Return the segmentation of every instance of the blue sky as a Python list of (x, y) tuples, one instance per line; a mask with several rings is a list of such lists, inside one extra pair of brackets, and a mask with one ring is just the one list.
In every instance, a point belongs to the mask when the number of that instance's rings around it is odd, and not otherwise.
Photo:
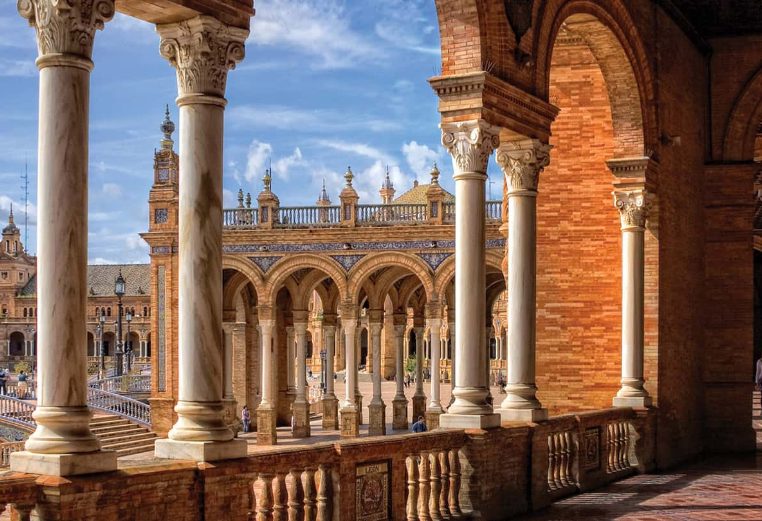
[[(229, 75), (225, 132), (225, 207), (235, 206), (235, 194), (240, 187), (256, 196), (261, 189), (261, 178), (271, 157), (274, 174), (273, 188), (284, 205), (314, 205), (324, 178), (332, 200), (336, 203), (347, 165), (352, 165), (361, 202), (377, 202), (380, 184), (388, 164), (398, 195), (412, 186), (413, 178), (426, 183), (432, 162), (439, 162), (444, 187), (452, 192), (451, 162), (439, 143), (437, 100), (426, 80), (439, 72), (440, 60), (436, 15), (433, 0), (255, 0), (256, 14), (247, 44), (245, 60)], [(147, 199), (152, 179), (153, 150), (160, 144), (159, 126), (166, 102), (177, 122), (175, 73), (158, 52), (159, 40), (152, 25), (119, 15), (96, 36), (91, 90), (89, 240), (89, 259), (95, 263), (148, 262), (148, 248), (137, 234), (146, 229), (148, 220)], [(5, 222), (12, 201), (18, 224), (23, 222), (21, 175), (28, 160), (30, 176), (29, 250), (35, 252), (37, 104), (38, 86), (34, 32), (16, 12), (16, 0), (0, 0), (0, 219)], [(499, 197), (500, 176), (492, 171), (492, 196)]]

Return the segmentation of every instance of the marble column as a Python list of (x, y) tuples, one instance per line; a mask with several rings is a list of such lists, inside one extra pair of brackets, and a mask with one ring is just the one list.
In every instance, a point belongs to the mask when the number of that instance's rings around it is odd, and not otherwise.
[(418, 417), (425, 417), (426, 405), (426, 396), (424, 392), (424, 374), (423, 370), (424, 360), (424, 327), (420, 326), (413, 329), (416, 341), (416, 358), (415, 381), (415, 392), (412, 398), (413, 417), (413, 421), (417, 421)]
[(37, 406), (33, 415), (37, 425), (35, 431), (26, 442), (25, 450), (11, 455), (11, 469), (19, 472), (64, 476), (116, 470), (116, 454), (112, 451), (102, 451), (100, 443), (89, 428), (91, 414), (87, 406), (87, 352), (81, 347), (87, 344), (86, 322), (87, 318), (88, 170), (89, 99), (92, 47), (95, 34), (114, 14), (114, 0), (105, 0), (60, 2), (53, 0), (18, 0), (18, 10), (36, 31), (39, 56), (36, 62), (39, 72), (37, 283), (37, 330), (40, 347), (37, 359)]
[(244, 43), (249, 30), (227, 26), (210, 16), (199, 16), (179, 23), (163, 24), (156, 26), (161, 38), (160, 52), (177, 71), (178, 99), (180, 118), (180, 169), (183, 178), (179, 186), (179, 257), (178, 324), (179, 368), (178, 402), (175, 408), (178, 418), (165, 440), (156, 441), (156, 457), (207, 461), (246, 456), (246, 441), (233, 439), (233, 434), (224, 422), (222, 399), (222, 350), (221, 346), (222, 306), (222, 205), (224, 98), (227, 74), (244, 55)]
[(326, 355), (325, 365), (326, 369), (326, 391), (323, 400), (323, 416), (322, 425), (324, 429), (335, 430), (339, 428), (338, 405), (338, 401), (335, 394), (334, 367), (336, 336), (336, 327), (333, 325), (325, 325), (323, 326)]
[(614, 204), (620, 212), (622, 237), (622, 368), (621, 387), (613, 401), (614, 407), (650, 407), (653, 401), (644, 387), (644, 281), (645, 259), (645, 230), (648, 208), (648, 193), (643, 189), (614, 191)]
[(286, 326), (286, 338), (287, 382), (287, 389), (286, 394), (288, 402), (289, 408), (292, 408), (296, 395), (296, 377), (295, 370), (297, 365), (295, 332), (293, 326)]
[(396, 371), (395, 372), (396, 392), (392, 402), (393, 408), (393, 429), (408, 429), (407, 413), (408, 409), (408, 402), (404, 392), (405, 362), (405, 354), (404, 339), (406, 327), (404, 323), (405, 319), (404, 315), (399, 314), (394, 316), (394, 341), (396, 357), (395, 362)]
[(493, 404), (494, 399), (491, 393), (491, 388), (493, 381), (491, 352), (490, 345), (492, 326), (488, 325), (485, 329), (485, 340), (487, 347), (484, 359), (484, 365), (487, 381), (487, 391), (488, 389), (487, 399), (488, 403)]
[(507, 315), (508, 343), (508, 372), (505, 398), (498, 411), (504, 421), (541, 421), (547, 419), (547, 409), (543, 408), (536, 396), (537, 389), (535, 381), (536, 337), (536, 208), (537, 190), (540, 173), (549, 162), (550, 146), (534, 139), (502, 143), (496, 159), (504, 174), (507, 188), (509, 225), (507, 249), (508, 263), (508, 279), (506, 285), (509, 297)]
[(386, 434), (386, 407), (381, 395), (381, 336), (383, 312), (375, 312), (371, 311), (371, 320), (369, 323), (369, 329), (372, 352), (373, 366), (374, 370), (372, 375), (373, 389), (373, 395), (369, 407), (369, 434), (372, 436)]
[(260, 356), (261, 364), (261, 399), (257, 411), (257, 443), (261, 445), (275, 445), (277, 441), (276, 418), (277, 417), (274, 382), (272, 376), (275, 369), (274, 362), (274, 353), (273, 334), (276, 324), (276, 320), (269, 318), (262, 318), (271, 315), (263, 312), (263, 307), (259, 308), (259, 324), (261, 344)]
[(232, 334), (233, 324), (229, 324), (224, 327), (224, 358), (223, 381), (223, 400), (230, 401), (234, 400), (233, 387), (233, 377), (232, 373), (233, 365), (233, 332)]
[(441, 343), (440, 339), (441, 329), (441, 320), (438, 316), (435, 318), (428, 318), (427, 323), (430, 333), (431, 362), (430, 367), (431, 376), (430, 383), (430, 401), (426, 410), (426, 419), (427, 427), (431, 430), (438, 428), (440, 415), (443, 413), (440, 396), (440, 377)]
[(293, 437), (300, 438), (310, 436), (309, 407), (309, 402), (307, 398), (306, 381), (306, 344), (307, 322), (298, 321), (294, 323), (294, 328), (296, 343), (296, 393), (292, 411), (293, 417), (292, 427)]
[(345, 356), (346, 369), (345, 376), (345, 397), (339, 412), (340, 416), (340, 435), (343, 437), (355, 437), (359, 435), (359, 411), (357, 410), (356, 399), (357, 365), (355, 357), (356, 353), (355, 342), (355, 335), (357, 324), (356, 310), (342, 312), (342, 328), (344, 332), (346, 349)]
[(483, 326), (486, 315), (485, 204), (485, 183), (487, 179), (487, 165), (489, 158), (499, 141), (498, 130), (482, 120), (442, 124), (442, 143), (452, 156), (456, 195), (455, 243), (455, 301), (456, 342), (454, 355), (455, 379), (453, 392), (454, 400), (447, 413), (441, 416), (440, 423), (442, 427), (465, 428), (486, 428), (499, 426), (499, 416), (494, 414), (491, 406), (487, 401), (487, 384), (482, 364), (486, 347), (484, 343)]

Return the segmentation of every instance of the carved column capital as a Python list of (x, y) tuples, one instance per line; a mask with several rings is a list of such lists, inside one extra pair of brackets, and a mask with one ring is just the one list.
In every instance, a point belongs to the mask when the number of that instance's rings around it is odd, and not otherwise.
[(228, 26), (210, 16), (199, 16), (194, 18), (177, 23), (157, 25), (157, 30), (161, 38), (160, 52), (177, 71), (178, 90), (180, 97), (192, 95), (224, 98), (228, 71), (235, 68), (236, 64), (244, 58), (245, 51), (244, 43), (250, 31), (245, 29)]
[(45, 58), (57, 54), (59, 59), (67, 59), (59, 55), (74, 55), (87, 60), (88, 69), (92, 68), (91, 58), (95, 31), (104, 27), (105, 22), (111, 20), (115, 12), (115, 0), (18, 0), (17, 8), (21, 16), (27, 19), (29, 24), (36, 29), (39, 57), (38, 66), (45, 66)]
[(651, 204), (650, 199), (650, 194), (644, 189), (635, 189), (637, 190), (617, 191), (613, 192), (615, 207), (620, 211), (621, 226), (622, 230), (644, 230), (645, 226)]
[(490, 155), (499, 144), (499, 129), (481, 120), (473, 120), (471, 121), (442, 124), (442, 143), (452, 157), (455, 174), (455, 178), (464, 174), (478, 174), (486, 177), (487, 166)]
[(505, 177), (505, 184), (508, 190), (508, 195), (533, 193), (537, 191), (540, 173), (550, 163), (550, 151), (552, 146), (535, 139), (527, 139), (525, 140), (508, 142), (500, 145), (496, 159)]

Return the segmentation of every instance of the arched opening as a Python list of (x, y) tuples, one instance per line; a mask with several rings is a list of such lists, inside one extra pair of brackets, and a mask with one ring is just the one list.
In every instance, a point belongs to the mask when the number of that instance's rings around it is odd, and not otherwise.
[(360, 331), (359, 338), (358, 368), (360, 370), (365, 370), (368, 366), (369, 338), (368, 329), (363, 327)]
[[(621, 232), (620, 215), (613, 202), (614, 177), (606, 162), (613, 159), (644, 158), (643, 116), (637, 80), (624, 48), (611, 29), (590, 14), (573, 14), (562, 21), (554, 42), (549, 67), (549, 99), (561, 110), (551, 127), (551, 162), (541, 175), (537, 203), (537, 354), (536, 379), (541, 402), (554, 414), (572, 411), (609, 408), (619, 388), (621, 377)], [(646, 380), (652, 380), (655, 375), (647, 369)], [(655, 238), (647, 231), (647, 243)]]
[(87, 335), (87, 355), (90, 356), (97, 356), (96, 348), (95, 344), (94, 335), (90, 332), (88, 330)]
[(12, 333), (9, 338), (8, 351), (9, 356), (25, 356), (25, 338), (23, 333), (17, 331)]
[(103, 335), (103, 341), (102, 350), (105, 356), (114, 356), (116, 345), (116, 338), (114, 332), (104, 332)]

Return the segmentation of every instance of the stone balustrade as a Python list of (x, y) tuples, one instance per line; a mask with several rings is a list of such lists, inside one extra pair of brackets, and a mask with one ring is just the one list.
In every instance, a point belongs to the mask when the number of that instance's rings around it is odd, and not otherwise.
[(10, 453), (16, 452), (24, 450), (24, 441), (17, 441), (11, 442), (0, 443), (0, 469), (6, 468), (10, 466)]
[[(340, 206), (306, 206), (280, 207), (272, 209), (272, 228), (312, 228), (340, 226), (350, 222), (355, 226), (387, 226), (424, 224), (436, 222), (426, 204), (372, 204), (355, 206), (354, 219), (342, 218)], [(257, 208), (233, 208), (223, 210), (223, 227), (227, 230), (242, 230), (261, 227), (260, 214)], [(490, 221), (502, 221), (502, 201), (486, 201), (485, 206), (485, 220)], [(455, 203), (445, 201), (442, 205), (442, 224), (453, 224), (455, 217)]]

